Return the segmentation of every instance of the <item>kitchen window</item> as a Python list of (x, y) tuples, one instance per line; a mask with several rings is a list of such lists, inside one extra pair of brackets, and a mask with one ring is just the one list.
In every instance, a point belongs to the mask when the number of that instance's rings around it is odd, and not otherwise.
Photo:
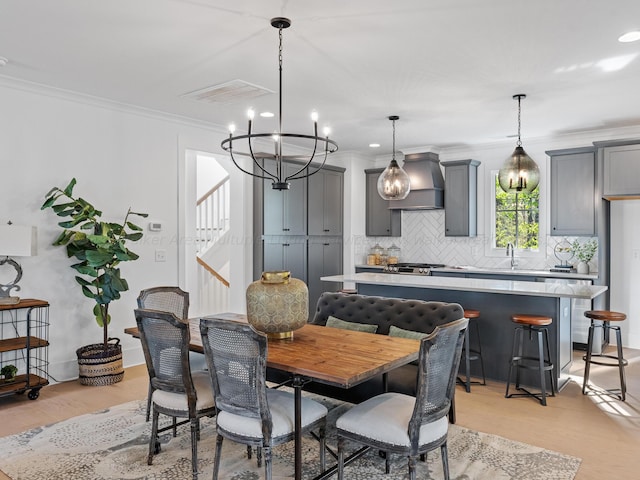
[(515, 194), (508, 194), (499, 187), (497, 171), (495, 173), (492, 184), (493, 211), (492, 234), (494, 240), (493, 249), (505, 249), (508, 243), (512, 243), (519, 250), (537, 251), (539, 247), (539, 187), (531, 193)]

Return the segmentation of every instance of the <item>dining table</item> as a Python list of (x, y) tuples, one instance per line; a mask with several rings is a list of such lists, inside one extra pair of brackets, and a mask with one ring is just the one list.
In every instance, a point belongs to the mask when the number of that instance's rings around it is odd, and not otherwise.
[[(267, 350), (267, 368), (283, 371), (289, 373), (294, 394), (295, 442), (294, 467), (294, 478), (298, 480), (302, 479), (302, 453), (301, 402), (303, 386), (310, 382), (317, 382), (344, 388), (350, 388), (379, 375), (383, 375), (396, 368), (418, 359), (420, 342), (416, 340), (351, 330), (347, 330), (306, 323), (302, 328), (295, 330), (292, 337), (287, 339), (269, 339)], [(204, 353), (199, 327), (201, 318), (189, 319), (191, 337), (190, 342), (190, 351)], [(247, 322), (246, 315), (235, 313), (221, 313), (204, 317), (240, 322)], [(318, 475), (314, 480), (326, 479), (335, 474), (335, 466)], [(138, 337), (138, 327), (125, 328), (125, 333)], [(363, 448), (346, 460), (346, 464), (364, 453)]]

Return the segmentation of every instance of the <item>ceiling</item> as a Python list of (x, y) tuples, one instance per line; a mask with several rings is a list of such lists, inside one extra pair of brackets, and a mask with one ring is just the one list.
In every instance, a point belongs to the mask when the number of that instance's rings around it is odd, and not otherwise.
[[(517, 104), (511, 95), (527, 93), (522, 105), (522, 142), (530, 138), (619, 127), (640, 125), (640, 42), (620, 43), (616, 39), (627, 31), (640, 29), (640, 2), (636, 0), (405, 0), (393, 3), (387, 0), (233, 0), (0, 0), (0, 56), (9, 59), (0, 76), (27, 81), (202, 121), (225, 128), (232, 121), (244, 129), (247, 107), (278, 112), (278, 31), (269, 25), (272, 17), (287, 16), (293, 24), (283, 32), (283, 121), (285, 130), (310, 134), (310, 111), (318, 110), (321, 126), (328, 125), (341, 150), (380, 154), (390, 152), (392, 131), (388, 115), (397, 115), (397, 149), (452, 146), (498, 142), (517, 134)], [(216, 105), (183, 96), (187, 93), (238, 79), (276, 92), (257, 98)], [(268, 132), (276, 129), (276, 119), (257, 118), (254, 129)], [(374, 141), (383, 145), (376, 152), (367, 146)]]

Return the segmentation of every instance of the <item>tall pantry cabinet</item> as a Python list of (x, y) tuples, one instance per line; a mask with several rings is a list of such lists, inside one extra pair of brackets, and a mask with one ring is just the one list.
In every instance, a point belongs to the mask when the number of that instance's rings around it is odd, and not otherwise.
[[(342, 288), (340, 284), (332, 284), (320, 281), (320, 277), (341, 274), (343, 270), (343, 234), (344, 168), (325, 165), (320, 171), (306, 178), (291, 181), (289, 190), (273, 190), (270, 180), (255, 179), (254, 187), (254, 279), (259, 279), (262, 272), (272, 270), (289, 270), (293, 277), (305, 281), (309, 290), (309, 313), (312, 318), (319, 295), (325, 291), (332, 291)], [(301, 167), (297, 163), (283, 162), (284, 171), (296, 171)], [(275, 160), (264, 160), (265, 169), (274, 172)]]

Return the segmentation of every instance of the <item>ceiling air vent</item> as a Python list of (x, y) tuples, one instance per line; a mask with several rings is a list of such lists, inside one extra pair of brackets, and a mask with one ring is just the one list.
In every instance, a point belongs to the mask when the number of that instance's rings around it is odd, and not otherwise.
[(274, 93), (273, 91), (241, 80), (234, 80), (222, 84), (211, 86), (195, 91), (183, 94), (182, 97), (190, 98), (199, 101), (210, 103), (232, 103), (240, 101), (259, 97), (265, 95)]

